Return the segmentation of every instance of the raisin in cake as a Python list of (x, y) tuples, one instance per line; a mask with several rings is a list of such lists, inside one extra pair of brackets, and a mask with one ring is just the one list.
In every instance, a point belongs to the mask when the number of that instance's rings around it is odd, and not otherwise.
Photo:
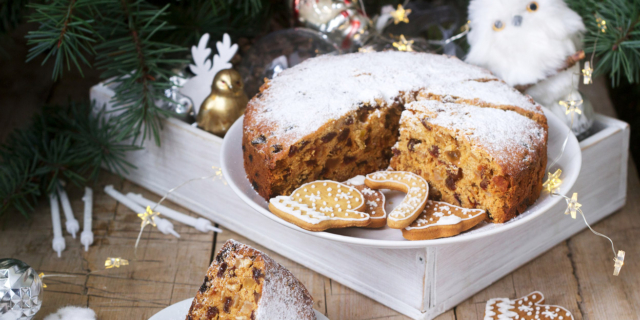
[(537, 199), (541, 191), (547, 158), (546, 146), (547, 136), (547, 129), (535, 121), (512, 111), (478, 107), (466, 104), (451, 103), (429, 100), (423, 100), (408, 104), (401, 117), (400, 137), (394, 149), (391, 165), (396, 170), (411, 171), (420, 175), (428, 181), (430, 186), (430, 199), (443, 201), (469, 208), (477, 208), (486, 209), (490, 220), (499, 223), (505, 222), (524, 210)]
[[(400, 116), (407, 104), (420, 100), (466, 104), (482, 108), (510, 111), (539, 124), (544, 129), (546, 137), (547, 123), (542, 108), (529, 97), (521, 94), (484, 69), (467, 64), (454, 57), (412, 52), (375, 52), (315, 57), (284, 71), (263, 86), (260, 92), (249, 102), (244, 120), (242, 146), (247, 177), (255, 190), (265, 199), (280, 195), (287, 195), (304, 183), (321, 179), (343, 181), (355, 176), (387, 168), (393, 155), (391, 147), (397, 142), (401, 125)], [(537, 198), (539, 194), (527, 194), (527, 198)], [(538, 163), (543, 170), (546, 163)], [(531, 181), (536, 185), (543, 181)], [(546, 141), (541, 149), (546, 150)]]
[(203, 282), (194, 299), (185, 320), (220, 320), (224, 319), (247, 320), (297, 320), (316, 319), (313, 309), (313, 299), (305, 287), (287, 270), (262, 252), (233, 240), (229, 240), (222, 247), (209, 268)]

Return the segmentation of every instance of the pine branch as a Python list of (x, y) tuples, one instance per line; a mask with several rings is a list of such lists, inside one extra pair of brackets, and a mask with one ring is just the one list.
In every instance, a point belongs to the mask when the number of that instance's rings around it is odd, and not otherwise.
[(33, 45), (27, 57), (27, 62), (42, 54), (46, 54), (43, 64), (50, 58), (54, 58), (53, 80), (61, 77), (66, 66), (67, 72), (73, 64), (82, 74), (81, 63), (90, 67), (87, 56), (96, 54), (93, 48), (96, 42), (96, 33), (93, 27), (95, 20), (92, 18), (96, 12), (95, 7), (101, 4), (104, 0), (54, 0), (50, 2), (29, 5), (35, 10), (30, 17), (30, 22), (38, 22), (40, 25), (37, 31), (32, 31), (26, 36), (29, 45)]
[(160, 145), (159, 130), (161, 129), (160, 118), (169, 116), (168, 112), (156, 106), (157, 102), (169, 100), (162, 93), (170, 87), (169, 77), (173, 74), (169, 68), (173, 65), (187, 62), (182, 59), (171, 59), (169, 55), (186, 51), (184, 47), (153, 40), (156, 33), (173, 29), (166, 22), (161, 20), (169, 6), (159, 9), (143, 1), (134, 1), (122, 0), (117, 3), (112, 1), (106, 8), (109, 15), (104, 17), (104, 24), (101, 31), (106, 41), (95, 47), (99, 51), (97, 66), (104, 70), (102, 77), (108, 79), (107, 83), (117, 83), (113, 99), (119, 125), (118, 129), (122, 136), (132, 134), (134, 141), (140, 139), (141, 144), (147, 138), (153, 136), (156, 144)]
[(36, 116), (29, 127), (14, 132), (8, 139), (9, 143), (0, 148), (0, 215), (13, 207), (26, 216), (32, 211), (38, 197), (43, 194), (50, 194), (62, 179), (77, 185), (85, 185), (89, 179), (95, 179), (102, 165), (113, 171), (120, 174), (135, 166), (126, 161), (123, 153), (139, 149), (119, 139), (114, 118), (108, 118), (102, 110), (94, 114), (89, 104), (71, 104), (68, 108), (46, 107), (42, 115)]
[[(569, 6), (581, 15), (587, 29), (584, 41), (586, 54), (594, 53), (599, 59), (595, 67), (595, 75), (608, 74), (612, 81), (613, 86), (618, 85), (623, 75), (629, 83), (635, 83), (640, 81), (640, 0), (612, 0), (606, 1), (584, 0), (567, 0)], [(606, 24), (606, 29), (603, 33), (599, 22), (603, 20)]]

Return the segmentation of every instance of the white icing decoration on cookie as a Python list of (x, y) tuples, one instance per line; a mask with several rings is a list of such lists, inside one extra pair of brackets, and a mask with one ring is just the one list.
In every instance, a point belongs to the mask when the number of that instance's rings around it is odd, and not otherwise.
[[(412, 225), (405, 228), (406, 230), (421, 229), (425, 229), (431, 227), (443, 225), (452, 225), (475, 218), (480, 215), (484, 214), (485, 210), (479, 209), (469, 209), (456, 206), (447, 203), (429, 200), (425, 208), (419, 217), (414, 222)], [(426, 217), (425, 215), (432, 206), (434, 212), (430, 217)], [(454, 211), (459, 212), (462, 217), (455, 215)]]
[[(370, 215), (356, 211), (365, 205), (364, 197), (356, 188), (344, 185), (337, 189), (337, 193), (336, 197), (328, 197), (331, 193), (322, 194), (329, 189), (316, 188), (315, 183), (322, 183), (323, 187), (332, 184), (341, 185), (333, 181), (318, 181), (306, 184), (293, 191), (292, 196), (278, 196), (270, 199), (270, 204), (280, 211), (293, 216), (308, 223), (317, 224), (323, 221), (332, 220), (368, 220)], [(349, 199), (348, 203), (354, 202), (354, 206), (348, 205), (349, 208), (343, 213), (341, 206), (336, 199)], [(306, 204), (297, 201), (305, 198), (311, 201), (311, 208)], [(315, 201), (319, 202), (323, 200), (320, 207), (316, 210)], [(311, 184), (312, 191), (308, 191), (308, 184)], [(342, 213), (337, 217), (336, 212)], [(304, 198), (299, 195), (303, 194)], [(327, 203), (329, 201), (334, 203)]]

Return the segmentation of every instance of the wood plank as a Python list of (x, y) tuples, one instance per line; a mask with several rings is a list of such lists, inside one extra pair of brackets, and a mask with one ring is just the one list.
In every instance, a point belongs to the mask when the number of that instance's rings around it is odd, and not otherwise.
[(598, 237), (587, 231), (580, 233), (568, 241), (582, 300), (580, 308), (586, 319), (636, 319), (640, 312), (640, 265), (634, 263), (640, 256), (640, 194), (640, 183), (638, 179), (637, 171), (630, 158), (627, 203), (624, 208), (610, 217), (593, 226), (594, 229), (611, 237), (616, 245), (616, 250), (620, 249), (626, 251), (626, 260), (619, 277), (613, 277), (613, 253), (609, 242), (605, 239)]

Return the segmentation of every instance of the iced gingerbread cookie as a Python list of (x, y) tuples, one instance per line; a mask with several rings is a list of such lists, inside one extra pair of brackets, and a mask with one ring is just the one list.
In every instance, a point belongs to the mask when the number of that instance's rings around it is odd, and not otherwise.
[(571, 320), (575, 320), (570, 312), (563, 307), (550, 305), (542, 305), (545, 301), (543, 294), (537, 291), (535, 291), (524, 297), (514, 300), (506, 298), (497, 298), (491, 299), (487, 302), (485, 310), (484, 320)]
[(320, 180), (302, 185), (289, 196), (279, 196), (270, 199), (269, 206), (270, 211), (279, 217), (304, 229), (312, 231), (322, 231), (333, 228), (358, 227), (367, 226), (370, 222), (370, 216), (365, 211), (365, 202), (363, 194), (354, 187), (333, 181), (324, 181)]
[(426, 240), (453, 236), (465, 231), (475, 226), (486, 218), (486, 211), (481, 209), (469, 209), (456, 206), (443, 202), (429, 200), (422, 213), (411, 225), (402, 230), (403, 237), (409, 240)]
[(385, 197), (383, 193), (378, 190), (371, 189), (365, 185), (365, 178), (362, 174), (344, 182), (347, 185), (352, 186), (360, 191), (364, 196), (366, 205), (365, 208), (365, 212), (370, 215), (371, 223), (365, 227), (368, 228), (379, 228), (384, 227), (387, 223), (387, 214), (385, 208)]
[(388, 215), (387, 222), (390, 228), (402, 229), (410, 225), (419, 215), (425, 207), (428, 197), (429, 187), (425, 179), (411, 172), (397, 171), (380, 171), (374, 173), (368, 174), (365, 179), (365, 185), (370, 188), (375, 189), (389, 189), (403, 192), (407, 194), (403, 201)]

